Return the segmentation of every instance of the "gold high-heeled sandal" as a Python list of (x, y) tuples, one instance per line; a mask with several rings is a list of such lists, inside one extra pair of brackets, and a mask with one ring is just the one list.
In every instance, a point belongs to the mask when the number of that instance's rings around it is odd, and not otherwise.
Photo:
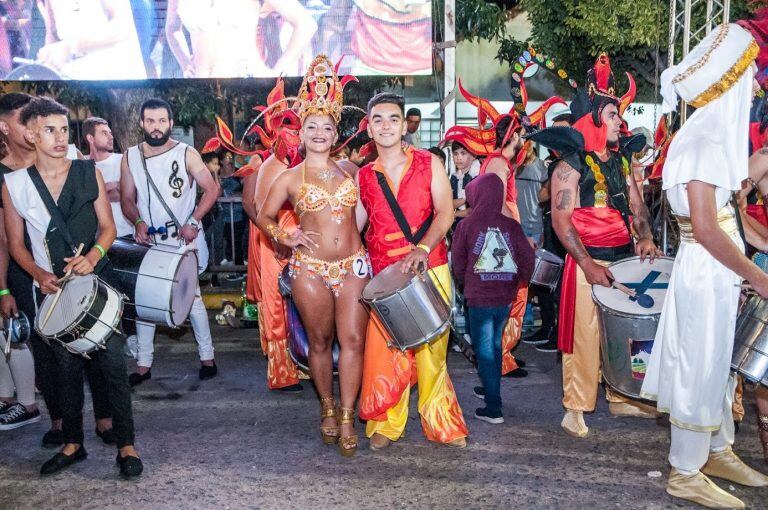
[[(339, 448), (341, 456), (349, 457), (354, 455), (357, 451), (359, 438), (356, 433), (348, 436), (340, 435), (339, 440)], [(354, 425), (355, 421), (355, 409), (351, 408), (342, 408), (339, 409), (341, 413), (340, 424), (350, 424)]]
[(337, 406), (333, 397), (329, 397), (327, 398), (321, 398), (321, 424), (320, 429), (323, 443), (327, 445), (334, 444), (339, 441), (340, 430), (338, 422), (334, 425), (322, 425), (323, 421), (328, 418), (337, 418)]
[(768, 463), (768, 415), (758, 415), (759, 437), (762, 445), (764, 457), (765, 462)]

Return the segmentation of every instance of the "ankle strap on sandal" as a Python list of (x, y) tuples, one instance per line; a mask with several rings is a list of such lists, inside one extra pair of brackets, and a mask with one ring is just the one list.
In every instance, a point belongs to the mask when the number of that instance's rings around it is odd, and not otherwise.
[(340, 422), (346, 424), (350, 423), (354, 423), (355, 417), (355, 408), (345, 408), (340, 408), (341, 417)]

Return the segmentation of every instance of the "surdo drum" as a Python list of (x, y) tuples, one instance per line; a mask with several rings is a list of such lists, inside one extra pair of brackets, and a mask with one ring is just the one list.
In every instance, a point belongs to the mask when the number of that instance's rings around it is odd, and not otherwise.
[[(309, 342), (307, 334), (297, 308), (292, 298), (291, 287), (292, 280), (289, 274), (289, 266), (286, 266), (279, 277), (278, 283), (280, 292), (284, 299), (285, 304), (284, 309), (286, 319), (288, 338), (289, 355), (296, 365), (304, 372), (309, 373)], [(338, 370), (339, 348), (338, 340), (335, 337), (332, 348), (333, 366), (334, 373)]]
[(594, 284), (592, 293), (594, 302), (597, 306), (600, 331), (602, 374), (605, 380), (612, 388), (629, 397), (639, 399), (647, 365), (653, 345), (673, 266), (674, 259), (667, 257), (656, 258), (652, 263), (647, 259), (642, 263), (639, 257), (632, 257), (614, 263), (608, 266), (616, 281), (623, 284), (638, 293), (651, 297), (653, 302), (649, 308), (640, 306), (637, 300), (614, 288)]
[(749, 381), (755, 383), (759, 382), (768, 387), (768, 301), (755, 294), (745, 301), (741, 308), (736, 327), (733, 356), (731, 365), (732, 369)]
[(44, 339), (58, 342), (72, 353), (82, 355), (87, 358), (88, 354), (100, 348), (104, 348), (107, 341), (117, 330), (121, 320), (124, 296), (93, 274), (76, 276), (61, 284), (61, 293), (46, 295), (36, 317), (35, 330)]
[[(388, 333), (390, 345), (404, 351), (432, 341), (445, 332), (451, 325), (451, 304), (447, 302), (430, 276), (429, 270), (421, 274), (407, 273), (402, 272), (400, 263), (395, 263), (386, 268), (369, 281), (363, 290), (362, 299), (376, 316)], [(451, 288), (444, 290), (450, 296)]]
[(530, 279), (530, 283), (547, 288), (552, 293), (557, 287), (564, 264), (564, 260), (558, 256), (544, 249), (536, 249), (534, 270)]
[(176, 327), (181, 325), (186, 321), (196, 296), (198, 281), (197, 253), (188, 247), (174, 248), (170, 246), (149, 246), (121, 239), (116, 239), (109, 251), (109, 255), (116, 288), (127, 296), (126, 311), (127, 318)]

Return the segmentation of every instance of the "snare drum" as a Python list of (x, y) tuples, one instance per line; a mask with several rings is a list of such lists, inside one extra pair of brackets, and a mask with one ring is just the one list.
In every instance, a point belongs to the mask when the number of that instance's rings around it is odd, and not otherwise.
[(557, 287), (564, 264), (564, 260), (556, 255), (543, 249), (537, 249), (536, 252), (534, 270), (530, 279), (530, 284), (538, 285), (546, 288), (553, 292)]
[[(284, 297), (284, 308), (288, 337), (289, 355), (296, 365), (304, 372), (309, 373), (309, 341), (297, 308), (292, 298), (291, 289), (291, 278), (289, 274), (289, 267), (286, 266), (279, 277), (279, 287), (281, 295)], [(338, 339), (334, 338), (332, 349), (333, 363), (333, 368), (335, 374), (338, 370), (339, 348)]]
[[(368, 305), (387, 331), (390, 347), (395, 347), (403, 351), (428, 343), (442, 335), (451, 326), (451, 306), (443, 296), (430, 276), (431, 270), (419, 275), (412, 273), (403, 273), (399, 263), (395, 263), (383, 270), (367, 283), (362, 294), (362, 300)], [(443, 291), (450, 296), (452, 291), (450, 288)]]
[(757, 295), (753, 295), (742, 305), (737, 322), (731, 368), (751, 382), (759, 382), (768, 387), (768, 329), (765, 325), (768, 321), (768, 301)]
[(612, 388), (629, 397), (639, 399), (641, 389), (673, 267), (674, 259), (666, 257), (656, 258), (652, 264), (647, 259), (642, 263), (639, 257), (632, 257), (614, 263), (608, 266), (616, 281), (652, 297), (654, 302), (653, 307), (644, 308), (626, 294), (614, 288), (594, 284), (592, 295), (598, 310), (600, 333), (602, 372), (604, 379)]
[(117, 330), (122, 314), (124, 296), (93, 274), (77, 276), (62, 284), (60, 295), (52, 294), (45, 296), (36, 318), (35, 329), (43, 339), (58, 342), (71, 352), (88, 358), (87, 354), (99, 348), (104, 348), (107, 341)]
[(174, 248), (170, 246), (149, 246), (121, 239), (117, 239), (109, 250), (114, 286), (127, 296), (127, 318), (176, 327), (180, 326), (186, 321), (196, 296), (198, 283), (198, 264), (196, 252), (188, 247)]
[(18, 315), (5, 318), (2, 321), (2, 332), (0, 346), (5, 355), (9, 354), (11, 348), (20, 348), (30, 337), (31, 328), (27, 315), (22, 311), (18, 311)]

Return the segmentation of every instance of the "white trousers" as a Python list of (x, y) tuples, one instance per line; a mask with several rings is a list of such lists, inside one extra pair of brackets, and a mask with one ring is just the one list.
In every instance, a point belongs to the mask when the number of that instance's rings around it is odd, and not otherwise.
[(720, 428), (715, 432), (700, 432), (682, 428), (675, 425), (671, 425), (671, 443), (669, 457), (670, 464), (683, 474), (693, 474), (699, 471), (707, 461), (710, 453), (724, 450), (734, 443), (735, 428), (732, 416), (732, 408), (736, 382), (735, 376), (731, 375), (728, 381), (728, 386), (723, 399), (723, 419)]
[[(26, 407), (35, 404), (35, 380), (34, 359), (30, 348), (26, 345), (21, 348), (12, 348), (10, 357), (7, 361), (5, 355), (0, 352), (0, 397), (5, 398), (13, 398), (15, 393), (17, 401)], [(4, 342), (0, 342), (1, 348)]]
[[(198, 352), (201, 361), (214, 360), (214, 350), (207, 311), (198, 288), (197, 295), (192, 306), (189, 317), (195, 338), (198, 345)], [(143, 367), (151, 367), (153, 362), (154, 344), (154, 339), (156, 326), (152, 324), (136, 321), (138, 348), (137, 365)]]

